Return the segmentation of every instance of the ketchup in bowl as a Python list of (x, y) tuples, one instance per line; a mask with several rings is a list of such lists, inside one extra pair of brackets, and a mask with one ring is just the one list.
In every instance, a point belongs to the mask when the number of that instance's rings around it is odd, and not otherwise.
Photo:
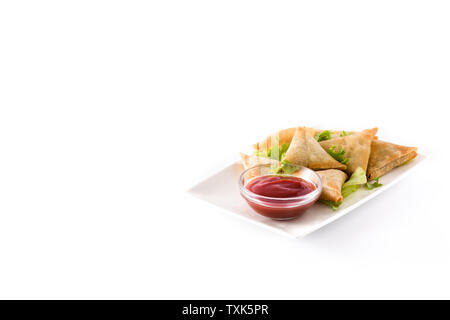
[(305, 195), (315, 190), (315, 186), (311, 183), (301, 178), (291, 176), (269, 175), (258, 177), (249, 182), (246, 186), (247, 189), (256, 194), (263, 196), (277, 198), (286, 198), (297, 197)]
[(292, 219), (298, 217), (317, 201), (320, 195), (322, 187), (320, 177), (313, 171), (304, 167), (294, 175), (281, 175), (264, 173), (264, 168), (258, 168), (261, 166), (257, 166), (247, 170), (242, 173), (240, 178), (241, 194), (251, 207), (258, 213), (263, 216), (278, 220), (283, 220)]

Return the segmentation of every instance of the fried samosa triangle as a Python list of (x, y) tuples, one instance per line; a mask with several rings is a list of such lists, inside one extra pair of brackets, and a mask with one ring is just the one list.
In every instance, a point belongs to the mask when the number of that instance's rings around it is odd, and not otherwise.
[(318, 170), (319, 169), (346, 169), (347, 166), (337, 161), (325, 151), (315, 139), (314, 136), (314, 129), (302, 127), (297, 127), (295, 134), (285, 156), (285, 160), (291, 164), (298, 165)]
[(398, 145), (391, 143), (383, 141), (377, 140), (373, 140), (371, 147), (372, 149), (369, 161), (367, 175), (368, 179), (372, 180), (385, 174), (390, 171), (394, 168), (401, 165), (417, 156), (417, 147), (410, 147)]
[(346, 136), (319, 142), (323, 149), (340, 157), (347, 164), (346, 173), (350, 175), (359, 167), (360, 167), (366, 172), (370, 155), (373, 136), (363, 132), (359, 132)]
[(321, 177), (323, 189), (321, 194), (320, 199), (337, 203), (341, 202), (343, 199), (341, 192), (342, 187), (347, 178), (347, 174), (342, 171), (334, 169), (315, 171)]

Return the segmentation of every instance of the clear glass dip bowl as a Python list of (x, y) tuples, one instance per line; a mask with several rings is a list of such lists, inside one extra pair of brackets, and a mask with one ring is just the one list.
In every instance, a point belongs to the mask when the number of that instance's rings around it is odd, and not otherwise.
[(314, 188), (311, 192), (297, 197), (283, 198), (268, 197), (254, 193), (246, 187), (250, 182), (259, 177), (269, 175), (274, 175), (274, 169), (272, 164), (262, 164), (250, 168), (241, 173), (239, 180), (239, 188), (242, 196), (254, 211), (263, 216), (277, 220), (287, 220), (296, 218), (300, 216), (319, 199), (322, 189), (322, 182), (320, 176), (312, 170), (305, 167), (298, 167), (298, 171), (291, 174), (276, 174), (282, 177), (291, 177), (300, 178), (312, 184)]

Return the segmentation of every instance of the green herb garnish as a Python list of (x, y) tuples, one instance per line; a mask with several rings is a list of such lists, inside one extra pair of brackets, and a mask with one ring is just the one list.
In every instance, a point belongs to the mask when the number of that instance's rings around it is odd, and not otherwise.
[(336, 151), (336, 146), (331, 146), (327, 151), (333, 158), (343, 164), (348, 164), (349, 159), (345, 157), (346, 152), (343, 147), (342, 147), (340, 151)]
[(345, 131), (341, 131), (343, 132), (340, 134), (340, 137), (344, 137), (349, 135), (351, 134)]
[(370, 185), (367, 181), (366, 186), (366, 188), (370, 190), (371, 190), (375, 188), (381, 187), (384, 184), (380, 184), (379, 181), (379, 177), (377, 177), (376, 179), (375, 177), (375, 182), (371, 184)]
[(319, 142), (332, 139), (332, 134), (333, 132), (329, 130), (325, 130), (320, 133), (316, 133), (314, 137), (318, 142)]

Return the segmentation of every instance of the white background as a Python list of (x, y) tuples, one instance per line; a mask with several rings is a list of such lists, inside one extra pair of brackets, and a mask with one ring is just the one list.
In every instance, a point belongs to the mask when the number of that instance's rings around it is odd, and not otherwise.
[[(236, 1), (4, 1), (0, 6), (0, 298), (426, 298), (450, 298), (450, 212), (448, 208), (449, 118), (444, 111), (450, 107), (450, 4), (446, 1)], [(237, 151), (279, 128), (320, 123), (326, 128), (355, 130), (378, 125), (380, 138), (417, 147), (428, 158), (420, 169), (393, 188), (334, 223), (299, 241), (292, 240), (244, 222), (188, 195), (185, 190), (237, 158)]]

